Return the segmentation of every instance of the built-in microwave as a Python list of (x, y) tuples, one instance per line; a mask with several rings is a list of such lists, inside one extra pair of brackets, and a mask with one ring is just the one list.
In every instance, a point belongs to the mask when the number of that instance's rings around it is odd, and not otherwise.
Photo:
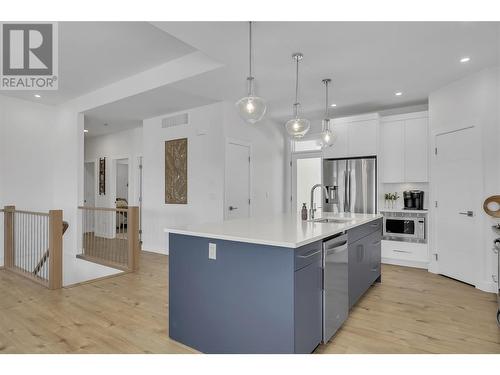
[(426, 214), (422, 213), (389, 212), (384, 212), (383, 225), (383, 233), (384, 239), (414, 242), (426, 243)]

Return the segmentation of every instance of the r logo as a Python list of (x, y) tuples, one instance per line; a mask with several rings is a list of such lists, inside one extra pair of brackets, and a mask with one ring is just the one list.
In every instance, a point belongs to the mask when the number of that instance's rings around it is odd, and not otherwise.
[(2, 65), (3, 66), (2, 73), (5, 76), (42, 76), (53, 75), (53, 46), (53, 25), (49, 23), (43, 24), (14, 24), (4, 23), (2, 30), (2, 44), (3, 48)]

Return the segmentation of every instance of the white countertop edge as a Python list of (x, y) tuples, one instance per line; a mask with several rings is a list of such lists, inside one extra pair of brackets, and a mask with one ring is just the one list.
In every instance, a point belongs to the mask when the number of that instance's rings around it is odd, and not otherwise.
[[(219, 234), (200, 232), (177, 228), (164, 228), (164, 232), (205, 238), (211, 238), (215, 239), (256, 244), (290, 248), (294, 249), (335, 235), (356, 227), (379, 219), (383, 217), (380, 213), (376, 217), (360, 219), (355, 223), (351, 224), (346, 224), (341, 227), (323, 234), (311, 237), (306, 240), (295, 243), (296, 242), (290, 242), (276, 241), (244, 237), (231, 235)], [(339, 224), (318, 223), (315, 225), (337, 225)]]
[(392, 213), (418, 213), (427, 214), (430, 212), (426, 209), (422, 210), (414, 210), (396, 209), (379, 209), (380, 214), (381, 213), (385, 212)]

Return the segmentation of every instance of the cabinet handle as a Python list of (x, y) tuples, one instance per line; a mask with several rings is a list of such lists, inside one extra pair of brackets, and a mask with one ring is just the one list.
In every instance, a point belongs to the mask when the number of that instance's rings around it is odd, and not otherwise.
[(309, 258), (322, 252), (320, 251), (322, 250), (318, 250), (318, 251), (310, 253), (306, 255), (299, 255), (298, 258), (304, 258), (302, 259)]
[(325, 249), (328, 250), (333, 249), (338, 247), (347, 245), (347, 241), (342, 241), (344, 242), (339, 242), (332, 244)]
[(372, 227), (377, 227), (380, 225), (377, 223), (369, 225)]
[(405, 253), (411, 254), (413, 252), (409, 251), (397, 250), (393, 250), (394, 252)]
[(381, 241), (375, 241), (377, 242), (373, 242), (372, 245), (377, 245), (381, 243)]

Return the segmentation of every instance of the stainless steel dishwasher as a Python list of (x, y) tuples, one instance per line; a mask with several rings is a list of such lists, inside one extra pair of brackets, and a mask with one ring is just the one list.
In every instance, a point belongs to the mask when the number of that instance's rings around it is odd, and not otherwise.
[(347, 318), (349, 309), (348, 286), (348, 251), (347, 234), (340, 234), (323, 242), (323, 343), (328, 342), (341, 326)]

